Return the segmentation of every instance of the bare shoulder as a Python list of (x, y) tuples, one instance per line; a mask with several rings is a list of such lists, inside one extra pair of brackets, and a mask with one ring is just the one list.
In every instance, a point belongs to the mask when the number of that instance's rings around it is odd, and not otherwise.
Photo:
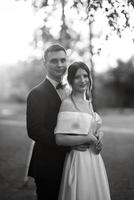
[(60, 109), (60, 112), (67, 111), (73, 111), (74, 109), (73, 103), (72, 102), (70, 96), (67, 97), (67, 98), (62, 101)]

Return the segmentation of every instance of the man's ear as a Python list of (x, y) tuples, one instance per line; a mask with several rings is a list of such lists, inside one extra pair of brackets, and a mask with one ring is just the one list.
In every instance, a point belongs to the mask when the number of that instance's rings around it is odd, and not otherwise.
[(43, 63), (46, 69), (47, 69), (48, 65), (47, 67), (47, 63), (43, 58)]

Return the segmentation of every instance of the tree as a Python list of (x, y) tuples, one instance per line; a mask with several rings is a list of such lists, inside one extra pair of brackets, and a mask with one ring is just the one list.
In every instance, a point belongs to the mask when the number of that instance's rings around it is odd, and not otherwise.
[(123, 108), (126, 107), (134, 107), (134, 68), (132, 60), (131, 60), (126, 63), (125, 63), (120, 60), (118, 61), (118, 65), (117, 67), (110, 70), (109, 69), (108, 75), (109, 79), (107, 82), (107, 87), (113, 91), (115, 92), (116, 98), (116, 106)]
[[(71, 1), (65, 0), (33, 0), (32, 3), (33, 7), (37, 10), (43, 10), (44, 16), (43, 15), (44, 20), (44, 24), (41, 28), (41, 37), (44, 44), (48, 41), (60, 41), (67, 49), (71, 48), (72, 52), (76, 50), (83, 58), (84, 53), (88, 51), (89, 59), (87, 62), (91, 62), (91, 68), (93, 79), (94, 79), (94, 63), (97, 54), (98, 56), (101, 52), (101, 46), (96, 47), (94, 41), (94, 37), (100, 37), (100, 33), (95, 35), (94, 30), (94, 25), (96, 21), (96, 17), (99, 12), (104, 18), (108, 27), (109, 27), (105, 33), (104, 38), (105, 42), (109, 39), (112, 34), (116, 34), (120, 37), (122, 37), (123, 32), (127, 29), (133, 32), (134, 25), (131, 19), (131, 14), (133, 10), (134, 6), (134, 1), (132, 0), (83, 0), (85, 1), (79, 0), (75, 0)], [(86, 23), (89, 28), (89, 37), (87, 40), (87, 46), (84, 48), (79, 47), (78, 40), (81, 40), (81, 36), (73, 28), (72, 22), (68, 22), (68, 13), (64, 11), (69, 7), (70, 10), (78, 11), (77, 12), (80, 17), (79, 19), (82, 23)], [(51, 27), (47, 26), (47, 23), (53, 15), (54, 15), (57, 20), (60, 18), (61, 23), (60, 24), (58, 33), (56, 36), (51, 33)], [(57, 17), (54, 13), (58, 10), (59, 11)], [(38, 42), (38, 38), (36, 38), (35, 42)]]
[(30, 90), (35, 86), (40, 83), (44, 79), (45, 75), (45, 69), (43, 65), (43, 61), (42, 60), (34, 59), (28, 62), (21, 62), (21, 61), (14, 66), (10, 73), (10, 87), (8, 93), (9, 94), (8, 97), (13, 100), (15, 101), (22, 102), (26, 101), (27, 96)]
[[(79, 14), (82, 9), (83, 9), (85, 13), (85, 18), (81, 17), (81, 20), (86, 21), (84, 20), (89, 20), (89, 24), (93, 23), (95, 21), (95, 17), (98, 11), (102, 13), (107, 21), (108, 24), (111, 28), (110, 32), (106, 34), (106, 38), (107, 40), (110, 35), (112, 30), (121, 37), (122, 33), (126, 28), (130, 28), (132, 31), (134, 27), (130, 25), (130, 9), (134, 8), (134, 1), (132, 0), (106, 0), (108, 1), (100, 0), (83, 0), (85, 1), (77, 0), (70, 1), (64, 0), (55, 0), (51, 1), (47, 0), (33, 0), (32, 3), (33, 7), (37, 9), (45, 9), (44, 19), (44, 23), (45, 23), (55, 10), (61, 7), (61, 13), (58, 14), (61, 15), (61, 22), (62, 20), (61, 27), (61, 31), (63, 26), (66, 27), (65, 30), (67, 33), (70, 28), (66, 23), (67, 13), (66, 15), (64, 11), (67, 6), (70, 6), (70, 10), (71, 9), (75, 8)], [(49, 8), (51, 7), (48, 12), (46, 8), (50, 7)]]
[[(73, 50), (75, 50), (74, 46), (75, 46), (73, 41), (77, 41), (78, 37), (80, 40), (80, 36), (75, 33), (76, 34), (71, 34), (72, 30), (72, 28), (68, 25), (67, 24), (67, 13), (65, 13), (65, 8), (69, 5), (71, 9), (75, 9), (81, 17), (80, 20), (84, 23), (85, 21), (89, 22), (87, 24), (89, 27), (89, 37), (87, 42), (88, 46), (89, 56), (91, 65), (91, 69), (94, 80), (94, 64), (95, 56), (96, 54), (100, 54), (101, 50), (101, 46), (100, 46), (96, 49), (94, 42), (95, 32), (94, 34), (93, 28), (96, 18), (97, 13), (101, 12), (100, 13), (104, 16), (104, 21), (105, 19), (109, 27), (108, 32), (105, 33), (105, 40), (108, 40), (110, 36), (114, 33), (121, 37), (124, 31), (128, 28), (129, 28), (132, 32), (134, 28), (134, 24), (130, 24), (130, 14), (129, 10), (134, 8), (134, 1), (132, 0), (125, 0), (127, 1), (119, 0), (106, 0), (108, 1), (100, 0), (83, 0), (85, 1), (77, 0), (70, 1), (64, 0), (55, 0), (51, 1), (47, 0), (34, 0), (33, 2), (33, 6), (40, 9), (45, 9), (48, 7), (52, 6), (56, 9), (57, 7), (61, 5), (62, 14), (61, 15), (61, 28), (59, 36), (59, 41), (60, 41), (64, 44), (66, 48), (70, 48), (69, 47)], [(81, 50), (77, 48), (77, 52), (78, 50), (81, 55), (82, 56)], [(83, 10), (84, 15), (80, 15)], [(74, 35), (74, 37), (71, 36)]]

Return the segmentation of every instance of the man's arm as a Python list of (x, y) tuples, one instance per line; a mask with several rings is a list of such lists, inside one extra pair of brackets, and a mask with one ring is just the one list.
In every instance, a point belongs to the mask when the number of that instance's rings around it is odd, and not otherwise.
[(28, 136), (35, 141), (38, 142), (45, 144), (50, 144), (54, 143), (55, 139), (54, 140), (54, 135), (49, 132), (44, 126), (44, 118), (46, 114), (47, 110), (47, 99), (43, 99), (41, 95), (38, 91), (32, 91), (29, 95), (27, 99), (27, 113), (26, 111), (27, 128)]

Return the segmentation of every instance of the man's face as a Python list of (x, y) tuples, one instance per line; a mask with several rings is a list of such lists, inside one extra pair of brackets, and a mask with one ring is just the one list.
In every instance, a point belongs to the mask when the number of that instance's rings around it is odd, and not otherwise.
[(49, 52), (47, 58), (46, 62), (45, 62), (47, 73), (48, 76), (54, 80), (59, 81), (61, 80), (63, 76), (66, 72), (67, 68), (67, 60), (65, 52), (61, 50), (62, 51)]

